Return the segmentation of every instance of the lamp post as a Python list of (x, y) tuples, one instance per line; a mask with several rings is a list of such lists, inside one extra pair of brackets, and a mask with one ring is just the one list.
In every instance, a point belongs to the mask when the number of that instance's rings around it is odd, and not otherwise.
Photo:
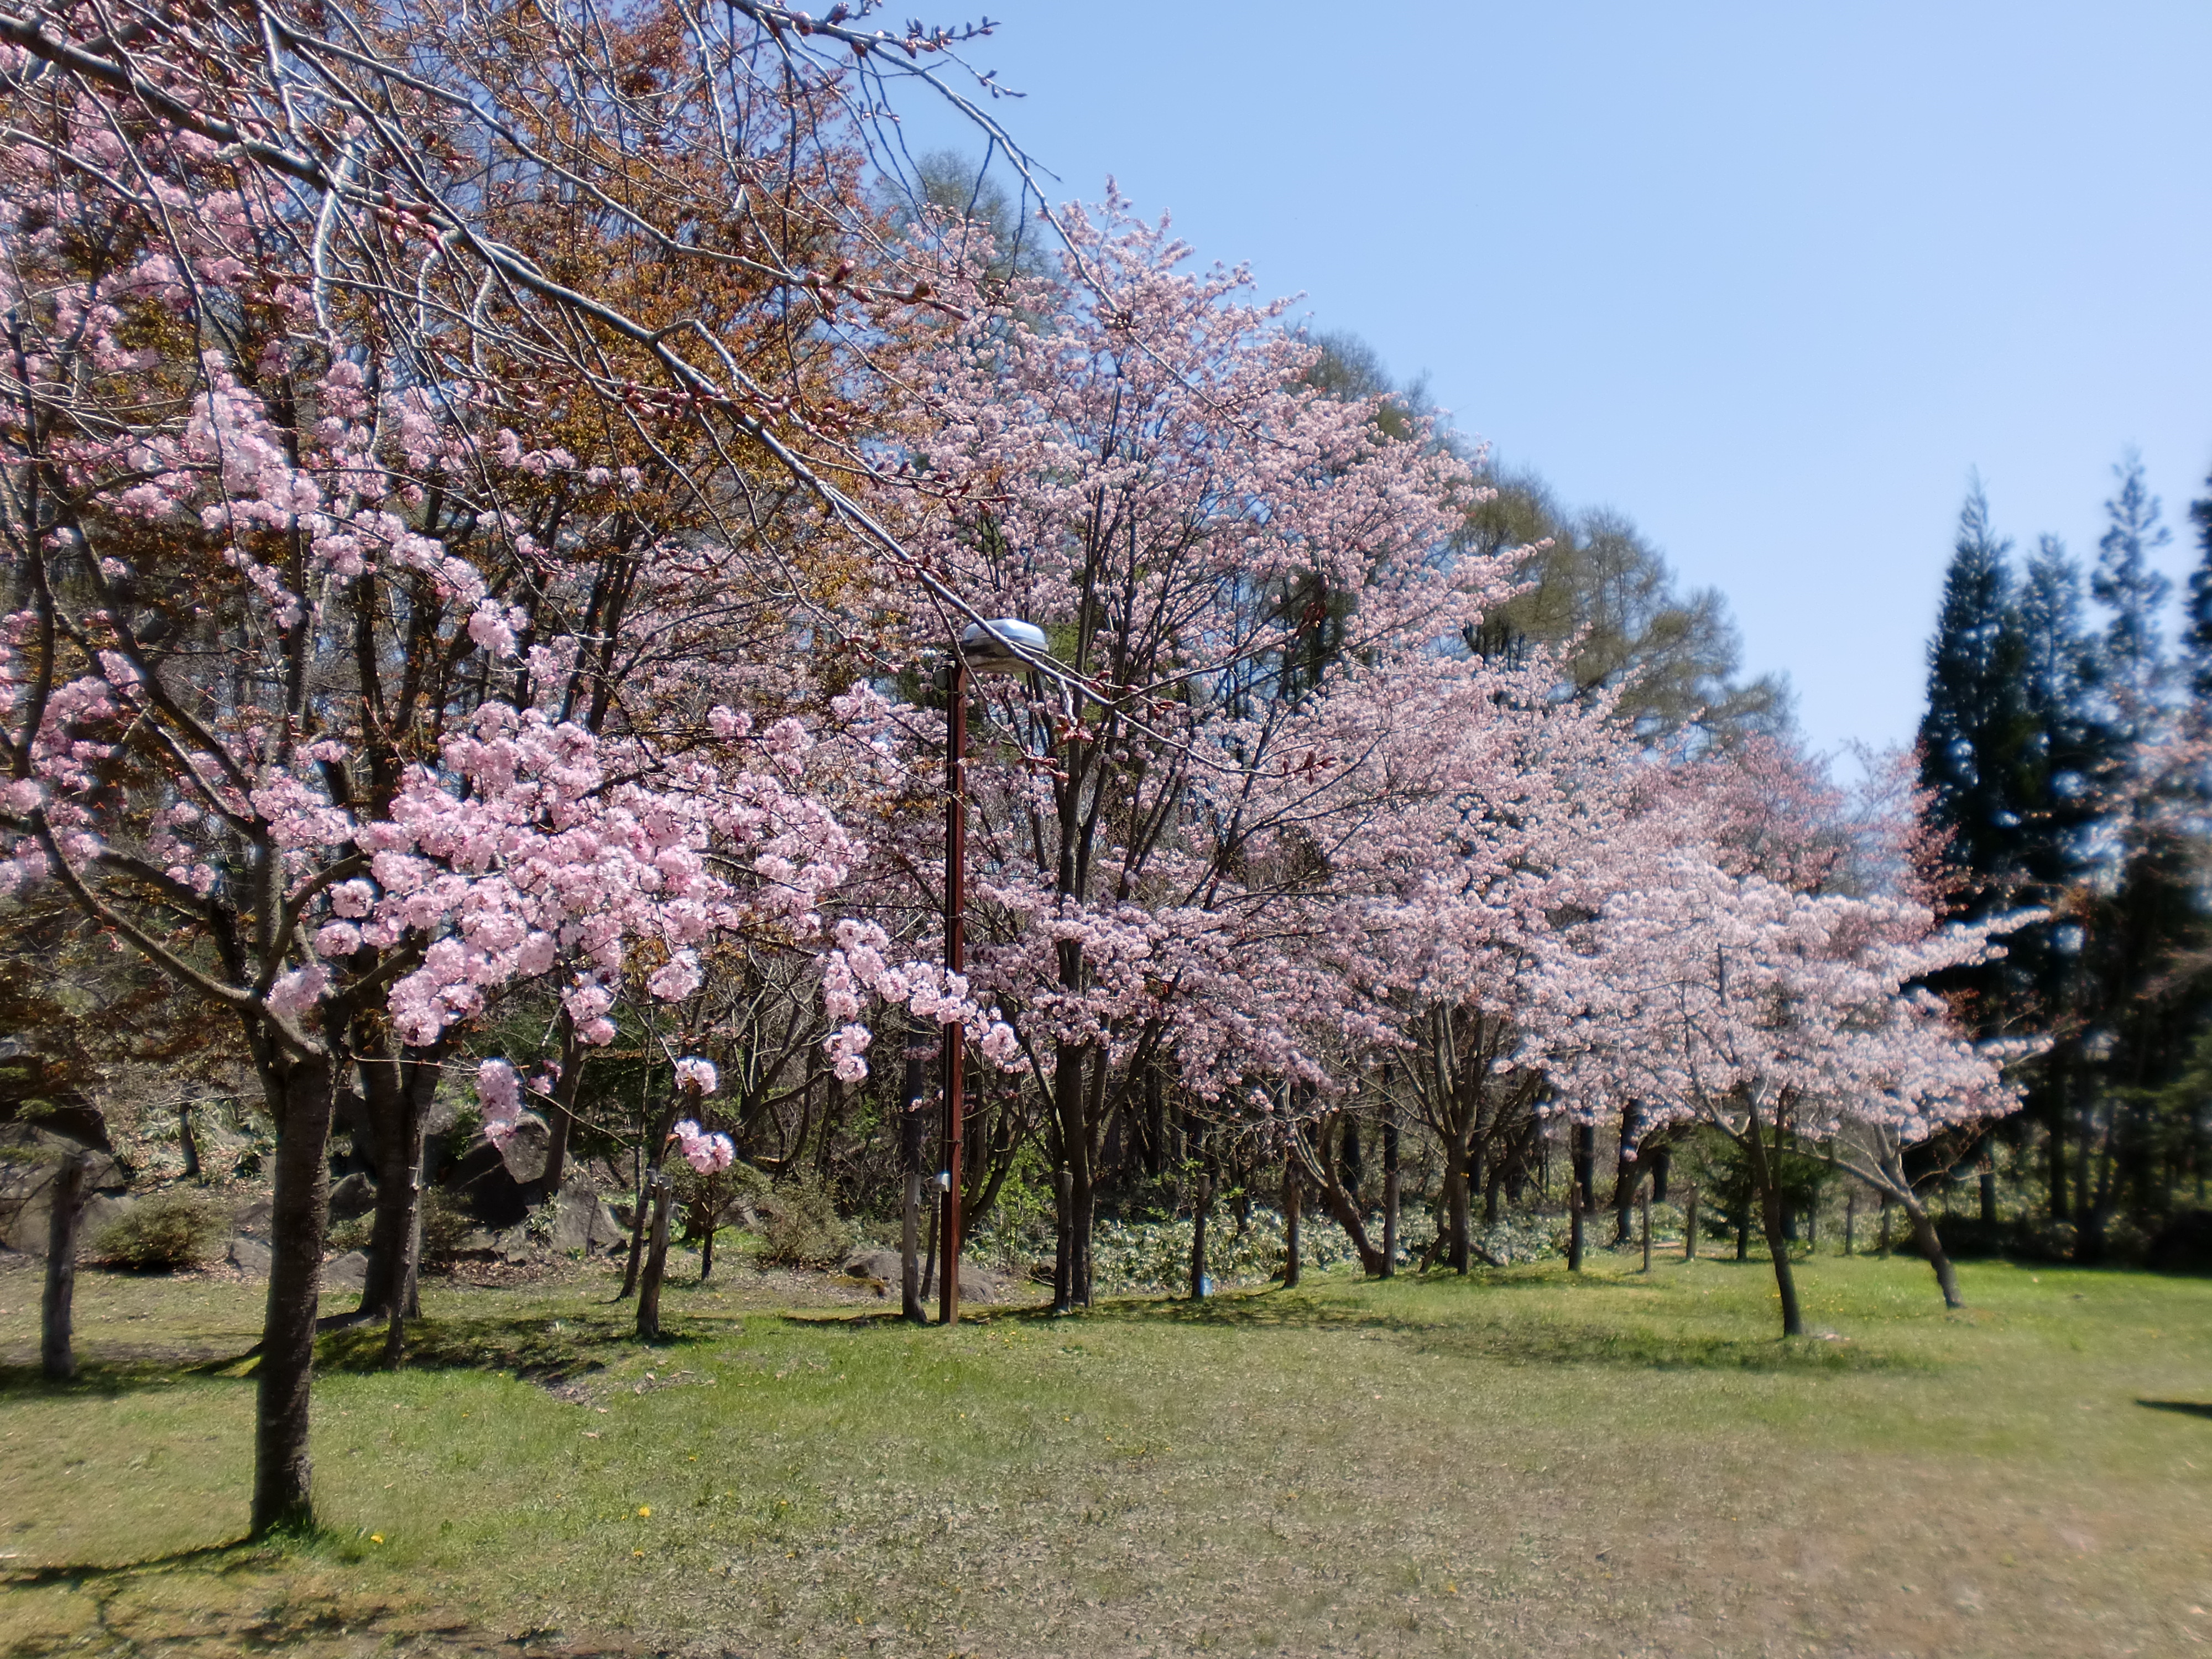
[[(1048, 645), (1042, 629), (1018, 619), (1003, 618), (970, 624), (961, 633), (944, 678), (948, 696), (947, 778), (947, 830), (945, 880), (945, 964), (950, 974), (964, 973), (964, 792), (963, 773), (966, 744), (967, 674), (1028, 672), (1030, 664), (1020, 653), (1043, 655)], [(963, 1027), (957, 1019), (943, 1028), (945, 1166), (942, 1176), (940, 1323), (957, 1323), (959, 1306), (958, 1264), (961, 1245), (962, 1150)]]

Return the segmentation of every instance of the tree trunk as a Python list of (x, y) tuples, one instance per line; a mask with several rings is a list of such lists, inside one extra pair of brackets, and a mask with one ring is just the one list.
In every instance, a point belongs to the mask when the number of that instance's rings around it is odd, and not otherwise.
[(396, 1061), (387, 1053), (360, 1065), (367, 1110), (373, 1115), (377, 1139), (378, 1182), (368, 1266), (356, 1317), (366, 1319), (380, 1313), (410, 1318), (421, 1316), (416, 1279), (427, 1121), (440, 1070), (443, 1044), (433, 1048), (405, 1049)]
[(191, 1120), (194, 1100), (185, 1099), (179, 1103), (179, 1144), (184, 1163), (183, 1175), (185, 1179), (195, 1180), (201, 1178), (202, 1171), (196, 1136)]
[(1915, 1197), (1900, 1197), (1899, 1201), (1905, 1207), (1916, 1243), (1934, 1271), (1947, 1308), (1958, 1310), (1965, 1305), (1958, 1286), (1954, 1266), (1942, 1247), (1940, 1238), (1926, 1210)]
[(1585, 1240), (1584, 1236), (1584, 1213), (1578, 1183), (1571, 1182), (1568, 1197), (1570, 1208), (1570, 1243), (1567, 1269), (1571, 1273), (1579, 1273), (1583, 1270)]
[[(1281, 1200), (1285, 1226), (1286, 1256), (1284, 1281), (1285, 1290), (1298, 1287), (1301, 1267), (1300, 1211), (1300, 1188), (1295, 1151), (1285, 1153), (1283, 1171)], [(1322, 1154), (1327, 1155), (1326, 1144)]]
[(1779, 1293), (1784, 1337), (1800, 1337), (1805, 1333), (1783, 1221), (1783, 1200), (1764, 1138), (1755, 1105), (1747, 1110), (1747, 1140), (1754, 1188)]
[(716, 1177), (708, 1176), (702, 1188), (701, 1200), (707, 1212), (701, 1250), (700, 1283), (703, 1285), (710, 1278), (714, 1263), (715, 1243), (720, 1204)]
[(1994, 1159), (1985, 1143), (1978, 1167), (1981, 1220), (1984, 1227), (1993, 1228), (1998, 1224), (1997, 1188)]
[(1847, 1258), (1854, 1254), (1856, 1222), (1858, 1200), (1856, 1184), (1847, 1186), (1844, 1248), (1844, 1254)]
[(1400, 1132), (1395, 1104), (1386, 1103), (1386, 1118), (1383, 1127), (1384, 1202), (1382, 1259), (1379, 1277), (1394, 1277), (1398, 1251), (1398, 1230), (1401, 1198)]
[[(1305, 1172), (1315, 1176), (1327, 1206), (1355, 1248), (1364, 1272), (1371, 1276), (1387, 1276), (1388, 1255), (1376, 1249), (1369, 1237), (1354, 1196), (1338, 1178), (1336, 1161), (1330, 1152), (1334, 1125), (1324, 1127), (1319, 1154)], [(1286, 1183), (1291, 1177), (1286, 1165)]]
[(1449, 1146), (1444, 1186), (1448, 1245), (1448, 1263), (1454, 1272), (1463, 1276), (1470, 1271), (1471, 1243), (1471, 1198), (1468, 1150), (1455, 1139)]
[(1062, 1316), (1072, 1312), (1073, 1305), (1072, 1278), (1073, 1261), (1070, 1240), (1073, 1222), (1073, 1177), (1064, 1163), (1055, 1170), (1054, 1185), (1056, 1226), (1053, 1315)]
[(1698, 1188), (1692, 1187), (1688, 1190), (1685, 1203), (1684, 1257), (1686, 1261), (1694, 1261), (1698, 1255), (1699, 1220)]
[(1651, 1202), (1649, 1183), (1642, 1189), (1639, 1203), (1642, 1239), (1642, 1272), (1648, 1276), (1652, 1267)]
[(905, 1064), (904, 1099), (899, 1125), (902, 1195), (901, 1243), (902, 1318), (913, 1324), (927, 1322), (921, 1282), (920, 1240), (922, 1183), (924, 1172), (927, 1119), (921, 1107), (923, 1060), (910, 1041)]
[(575, 1101), (580, 1092), (585, 1060), (585, 1047), (575, 1033), (574, 1017), (563, 1006), (560, 1018), (562, 1035), (561, 1068), (555, 1087), (549, 1119), (549, 1144), (546, 1164), (539, 1183), (544, 1197), (558, 1198), (565, 1176), (565, 1165), (572, 1133)]
[(1190, 1297), (1194, 1300), (1203, 1299), (1208, 1295), (1209, 1287), (1206, 1267), (1206, 1228), (1212, 1201), (1212, 1184), (1210, 1174), (1200, 1173), (1194, 1204), (1194, 1227), (1189, 1280)]
[(669, 1237), (669, 1212), (672, 1197), (672, 1184), (665, 1171), (655, 1166), (652, 1185), (653, 1193), (650, 1244), (640, 1284), (635, 1332), (642, 1340), (658, 1340), (661, 1335), (659, 1298), (665, 1274)]
[(65, 1157), (52, 1177), (49, 1244), (42, 1308), (41, 1363), (46, 1379), (67, 1382), (76, 1375), (72, 1317), (79, 1226), (91, 1160), (88, 1151), (76, 1151)]
[(309, 1442), (311, 1386), (323, 1242), (328, 1215), (327, 1148), (334, 1112), (338, 1066), (325, 1054), (290, 1060), (283, 1073), (270, 1216), (271, 1260), (261, 1358), (257, 1370), (256, 1460), (251, 1530), (258, 1536), (277, 1529), (309, 1529), (313, 1524)]

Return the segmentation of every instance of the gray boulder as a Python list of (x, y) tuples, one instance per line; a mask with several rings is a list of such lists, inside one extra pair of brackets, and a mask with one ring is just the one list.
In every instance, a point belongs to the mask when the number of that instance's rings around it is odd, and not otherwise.
[(358, 1292), (364, 1287), (369, 1260), (364, 1252), (356, 1250), (346, 1253), (324, 1264), (321, 1275), (321, 1288), (325, 1292), (343, 1291)]
[(900, 1282), (902, 1265), (900, 1252), (885, 1247), (858, 1250), (848, 1256), (843, 1266), (843, 1270), (849, 1277), (880, 1280), (893, 1285)]
[(356, 1170), (335, 1184), (330, 1192), (329, 1213), (332, 1221), (351, 1220), (374, 1211), (378, 1197), (376, 1185), (365, 1173)]
[[(84, 1143), (51, 1129), (20, 1121), (0, 1123), (0, 1247), (30, 1255), (45, 1255), (49, 1237), (52, 1183), (64, 1159), (84, 1149)], [(96, 1196), (88, 1202), (80, 1237), (88, 1241), (98, 1194), (121, 1192), (125, 1183), (119, 1166), (112, 1155), (96, 1150), (88, 1184)]]
[(230, 1263), (249, 1277), (265, 1278), (269, 1273), (272, 1254), (269, 1246), (255, 1239), (241, 1236), (231, 1238), (227, 1258)]
[(565, 1254), (627, 1240), (626, 1229), (594, 1187), (586, 1178), (574, 1177), (565, 1182), (557, 1198), (549, 1244), (556, 1253)]

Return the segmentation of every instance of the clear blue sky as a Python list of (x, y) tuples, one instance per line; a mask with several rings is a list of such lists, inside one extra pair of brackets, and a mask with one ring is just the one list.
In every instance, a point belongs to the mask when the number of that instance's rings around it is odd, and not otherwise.
[[(1003, 27), (971, 58), (1029, 96), (995, 107), (1068, 197), (1097, 198), (1109, 173), (1147, 217), (1164, 209), (1205, 260), (1249, 261), (1267, 294), (1303, 293), (1316, 326), (1357, 331), (1402, 380), (1426, 372), (1432, 396), (1509, 465), (1536, 468), (1569, 504), (1614, 506), (1633, 518), (1690, 583), (1723, 588), (1742, 629), (1749, 668), (1788, 672), (1814, 745), (1908, 739), (1918, 715), (1927, 638), (1960, 498), (1978, 467), (2000, 527), (2026, 545), (2047, 530), (2092, 558), (2113, 461), (2136, 445), (2177, 533), (2168, 567), (2179, 575), (2195, 557), (2185, 514), (2212, 463), (2212, 4), (1464, 4), (1382, 11), (1345, 5), (999, 0)], [(909, 143), (975, 145), (910, 100)]]

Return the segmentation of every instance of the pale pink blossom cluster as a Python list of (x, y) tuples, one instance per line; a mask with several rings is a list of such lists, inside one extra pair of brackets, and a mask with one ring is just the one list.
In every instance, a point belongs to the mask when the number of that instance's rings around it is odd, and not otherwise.
[(734, 1145), (726, 1133), (704, 1132), (695, 1120), (684, 1120), (675, 1124), (672, 1137), (678, 1142), (682, 1157), (700, 1174), (708, 1175), (727, 1170), (734, 1163)]

